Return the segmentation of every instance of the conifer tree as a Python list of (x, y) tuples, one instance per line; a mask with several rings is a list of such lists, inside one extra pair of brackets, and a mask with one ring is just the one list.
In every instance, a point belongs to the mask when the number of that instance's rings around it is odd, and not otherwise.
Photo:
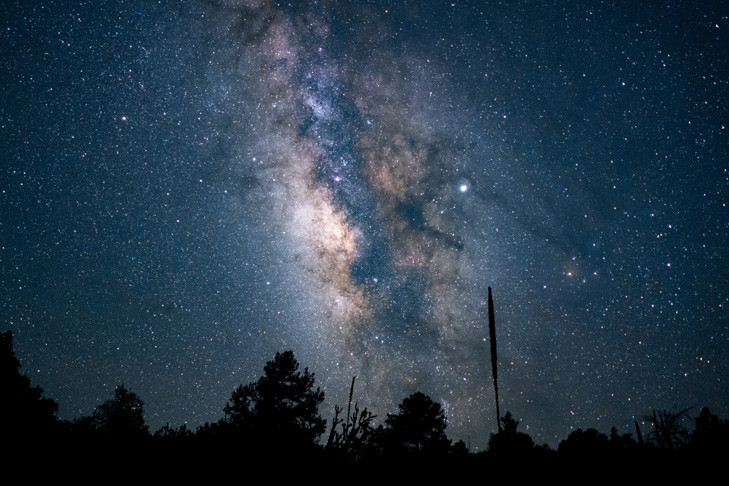
[(303, 372), (298, 371), (299, 365), (291, 350), (283, 353), (277, 353), (272, 361), (267, 362), (264, 368), (264, 375), (257, 382), (239, 386), (233, 393), (224, 410), (226, 423), (245, 432), (257, 440), (270, 443), (277, 442), (279, 446), (301, 444), (313, 445), (325, 429), (325, 421), (319, 414), (318, 409), (324, 398), (324, 394), (318, 387), (314, 389), (314, 375), (305, 368)]

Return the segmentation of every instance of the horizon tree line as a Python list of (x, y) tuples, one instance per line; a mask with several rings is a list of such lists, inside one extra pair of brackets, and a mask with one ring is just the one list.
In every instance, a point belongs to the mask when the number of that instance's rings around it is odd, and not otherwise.
[[(342, 417), (343, 408), (336, 405), (326, 441), (320, 441), (328, 427), (319, 410), (325, 393), (315, 386), (314, 374), (306, 368), (301, 372), (292, 350), (279, 353), (264, 366), (264, 374), (255, 382), (237, 387), (223, 408), (223, 416), (219, 421), (202, 425), (194, 433), (184, 424), (178, 428), (165, 426), (152, 434), (144, 420), (144, 401), (122, 384), (115, 388), (113, 397), (96, 407), (93, 413), (70, 422), (56, 419), (57, 403), (43, 396), (43, 389), (32, 386), (29, 379), (20, 373), (20, 363), (12, 350), (12, 332), (0, 333), (0, 357), (3, 397), (0, 401), (0, 423), (6, 439), (20, 442), (49, 437), (81, 444), (110, 443), (119, 444), (142, 443), (200, 445), (211, 449), (234, 447), (255, 457), (264, 454), (327, 454), (348, 461), (361, 461), (401, 457), (465, 457), (471, 455), (463, 441), (452, 442), (446, 435), (447, 422), (443, 408), (423, 392), (415, 392), (401, 401), (396, 413), (388, 413), (382, 424), (374, 426), (375, 415), (352, 401), (355, 379), (352, 380), (346, 416)], [(695, 429), (690, 433), (683, 423), (689, 409), (675, 413), (665, 410), (654, 410), (646, 419), (653, 427), (644, 442), (639, 428), (637, 441), (628, 433), (621, 434), (613, 427), (608, 436), (593, 429), (577, 429), (561, 442), (555, 452), (546, 445), (536, 446), (529, 435), (517, 430), (519, 424), (508, 410), (502, 418), (498, 432), (490, 435), (488, 454), (495, 457), (514, 454), (547, 457), (551, 454), (570, 455), (636, 453), (647, 449), (673, 451), (726, 451), (729, 440), (729, 423), (704, 408), (695, 419)]]

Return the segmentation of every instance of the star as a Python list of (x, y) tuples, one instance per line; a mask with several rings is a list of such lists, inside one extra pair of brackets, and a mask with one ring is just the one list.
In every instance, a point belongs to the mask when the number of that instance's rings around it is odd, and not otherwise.
[[(495, 294), (502, 407), (517, 416), (537, 442), (556, 446), (572, 429), (615, 425), (623, 434), (654, 407), (708, 406), (721, 416), (729, 417), (729, 390), (714, 384), (729, 380), (726, 307), (729, 300), (726, 119), (726, 15), (720, 2), (699, 2), (677, 13), (669, 4), (627, 13), (609, 3), (600, 7), (599, 29), (576, 0), (561, 1), (559, 11), (532, 4), (517, 9), (485, 9), (477, 2), (458, 4), (428, 2), (393, 11), (385, 2), (193, 2), (185, 12), (163, 2), (126, 2), (103, 9), (93, 2), (12, 3), (2, 37), (8, 47), (0, 89), (13, 95), (3, 103), (4, 164), (0, 176), (0, 322), (14, 333), (22, 365), (59, 405), (58, 417), (70, 420), (91, 412), (113, 384), (125, 383), (143, 398), (151, 429), (188, 422), (191, 427), (219, 420), (231, 390), (255, 376), (275, 352), (291, 349), (326, 393), (326, 410), (346, 403), (353, 375), (360, 405), (385, 418), (408, 395), (419, 390), (448, 405), (448, 434), (483, 451), (495, 426), (483, 300), (490, 286)], [(698, 356), (710, 364), (691, 371), (691, 387), (683, 381), (684, 368)]]

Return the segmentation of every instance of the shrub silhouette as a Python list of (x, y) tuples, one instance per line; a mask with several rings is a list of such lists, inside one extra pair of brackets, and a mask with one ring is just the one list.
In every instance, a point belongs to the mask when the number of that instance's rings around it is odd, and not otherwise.
[(335, 413), (326, 445), (326, 449), (330, 452), (336, 452), (341, 455), (347, 456), (351, 459), (357, 460), (364, 454), (369, 452), (375, 441), (375, 430), (372, 424), (376, 416), (366, 409), (360, 411), (358, 404), (354, 403), (354, 407), (352, 411), (352, 399), (356, 377), (353, 377), (348, 402), (347, 413), (344, 419), (339, 417), (343, 410), (340, 406), (335, 405)]

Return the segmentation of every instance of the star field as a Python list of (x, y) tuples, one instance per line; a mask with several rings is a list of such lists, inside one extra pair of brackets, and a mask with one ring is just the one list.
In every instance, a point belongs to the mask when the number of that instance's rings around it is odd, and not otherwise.
[(668, 1), (642, 6), (619, 2), (277, 2), (261, 0), (70, 2), (40, 1), (3, 3), (0, 120), (0, 323), (12, 331), (23, 372), (59, 404), (60, 419), (88, 415), (122, 382), (142, 398), (149, 429), (218, 420), (234, 387), (256, 380), (275, 353), (289, 348), (327, 394), (322, 416), (330, 421), (335, 404), (345, 404), (352, 376), (357, 376), (355, 399), (383, 419), (409, 394), (421, 390), (445, 407), (449, 437), (483, 449), (495, 428), (486, 307), (488, 286), (495, 292), (501, 412), (510, 411), (537, 443), (555, 445), (577, 427), (628, 432), (653, 409), (707, 408), (728, 417), (729, 195), (729, 10), (717, 3)]

